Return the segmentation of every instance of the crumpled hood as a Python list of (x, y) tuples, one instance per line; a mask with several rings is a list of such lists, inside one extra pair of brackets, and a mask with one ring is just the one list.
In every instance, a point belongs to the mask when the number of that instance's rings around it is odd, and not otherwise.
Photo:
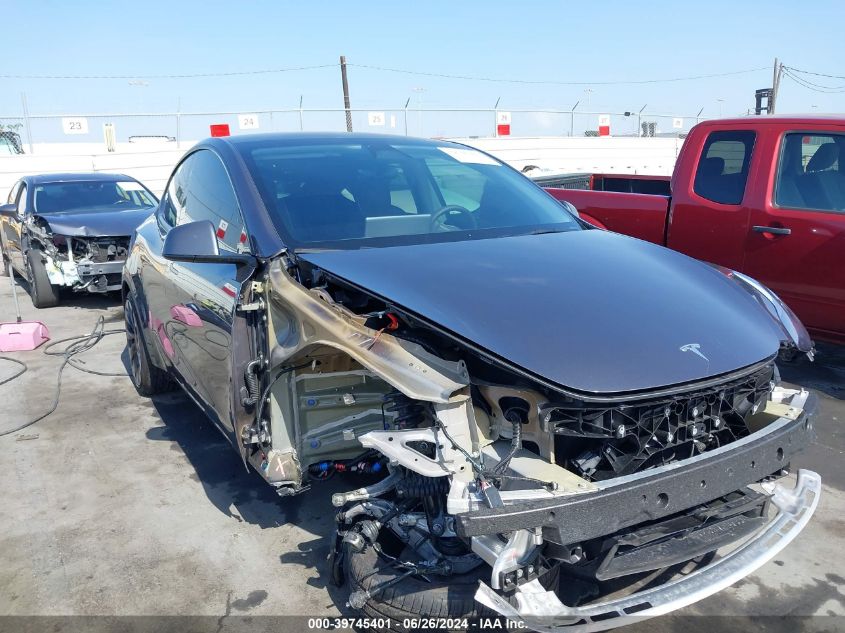
[(644, 390), (704, 379), (742, 368), (776, 355), (784, 332), (759, 302), (733, 280), (711, 266), (653, 244), (604, 231), (588, 230), (560, 233), (384, 248), (304, 253), (299, 257), (417, 314), (529, 372), (572, 390), (604, 394)]
[(78, 212), (42, 213), (35, 214), (47, 222), (53, 234), (58, 235), (77, 237), (124, 236), (131, 236), (140, 224), (154, 212), (153, 208), (137, 210), (124, 210), (118, 211), (108, 208), (100, 210), (82, 210)]

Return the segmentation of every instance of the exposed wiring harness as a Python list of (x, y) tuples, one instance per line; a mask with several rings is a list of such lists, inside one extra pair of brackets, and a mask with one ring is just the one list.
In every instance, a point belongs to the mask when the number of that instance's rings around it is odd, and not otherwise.
[[(80, 371), (96, 375), (115, 377), (128, 375), (124, 372), (120, 373), (98, 371), (85, 366), (83, 360), (77, 357), (81, 354), (91, 349), (106, 336), (124, 333), (124, 328), (106, 330), (104, 317), (100, 316), (90, 334), (64, 338), (51, 342), (42, 349), (45, 355), (61, 357), (63, 360), (58, 369), (55, 394), (50, 408), (44, 413), (12, 428), (0, 431), (0, 437), (15, 433), (35, 424), (52, 414), (58, 407), (61, 392), (63, 371), (69, 365)], [(0, 356), (0, 360), (10, 361), (23, 367), (16, 374), (0, 381), (0, 385), (6, 384), (19, 377), (28, 370), (28, 366), (23, 361), (5, 356)], [(66, 342), (65, 348), (53, 352), (53, 347)]]

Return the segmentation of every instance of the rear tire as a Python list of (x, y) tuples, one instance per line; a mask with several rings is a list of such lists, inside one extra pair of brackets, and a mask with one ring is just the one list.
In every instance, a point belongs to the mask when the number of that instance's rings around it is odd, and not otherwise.
[(153, 365), (151, 361), (142, 324), (138, 317), (134, 299), (130, 293), (127, 297), (124, 307), (127, 347), (130, 369), (129, 375), (136, 389), (140, 395), (147, 397), (166, 392), (172, 389), (173, 383), (167, 372)]
[(27, 270), (29, 279), (30, 289), (30, 295), (32, 299), (34, 307), (41, 309), (58, 305), (59, 301), (59, 287), (51, 284), (45, 266), (42, 251), (35, 249), (28, 249), (26, 256)]

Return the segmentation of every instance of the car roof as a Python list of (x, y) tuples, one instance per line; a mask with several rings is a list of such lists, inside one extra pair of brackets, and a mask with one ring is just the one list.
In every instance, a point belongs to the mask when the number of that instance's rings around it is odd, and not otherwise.
[(38, 174), (25, 177), (21, 179), (33, 185), (42, 184), (64, 182), (111, 182), (125, 180), (136, 181), (136, 179), (122, 174), (99, 172), (80, 172), (76, 173), (54, 173)]
[(709, 119), (701, 122), (699, 125), (714, 126), (729, 124), (735, 124), (756, 125), (761, 124), (797, 126), (808, 124), (834, 124), (841, 125), (845, 124), (845, 118), (841, 115), (829, 114), (831, 115), (815, 114), (792, 114), (788, 115), (754, 115), (739, 117), (716, 119)]
[(274, 133), (246, 134), (233, 136), (209, 138), (201, 143), (208, 145), (226, 144), (236, 147), (259, 142), (264, 143), (275, 142), (281, 145), (291, 145), (306, 144), (314, 142), (330, 142), (334, 141), (342, 143), (369, 141), (386, 141), (404, 144), (441, 146), (445, 144), (459, 146), (449, 141), (436, 139), (427, 139), (395, 134), (356, 133), (342, 132), (292, 132), (290, 133)]

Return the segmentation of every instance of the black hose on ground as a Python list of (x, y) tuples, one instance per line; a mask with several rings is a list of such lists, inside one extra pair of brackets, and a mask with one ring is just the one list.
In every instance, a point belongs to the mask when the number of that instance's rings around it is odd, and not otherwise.
[[(124, 328), (106, 330), (104, 317), (100, 316), (90, 334), (65, 338), (51, 342), (42, 349), (43, 353), (47, 355), (62, 357), (62, 362), (58, 369), (55, 395), (49, 410), (33, 419), (12, 428), (0, 431), (0, 437), (15, 433), (35, 424), (52, 414), (57, 408), (59, 403), (64, 369), (69, 365), (80, 371), (101, 376), (127, 376), (126, 373), (103, 372), (83, 366), (84, 361), (76, 357), (85, 352), (90, 350), (106, 336), (124, 333)], [(13, 362), (24, 367), (18, 373), (0, 382), (0, 385), (5, 384), (21, 376), (28, 368), (23, 361), (5, 356), (0, 356), (0, 360), (5, 360)], [(52, 348), (62, 343), (68, 343), (61, 351), (52, 351)]]

